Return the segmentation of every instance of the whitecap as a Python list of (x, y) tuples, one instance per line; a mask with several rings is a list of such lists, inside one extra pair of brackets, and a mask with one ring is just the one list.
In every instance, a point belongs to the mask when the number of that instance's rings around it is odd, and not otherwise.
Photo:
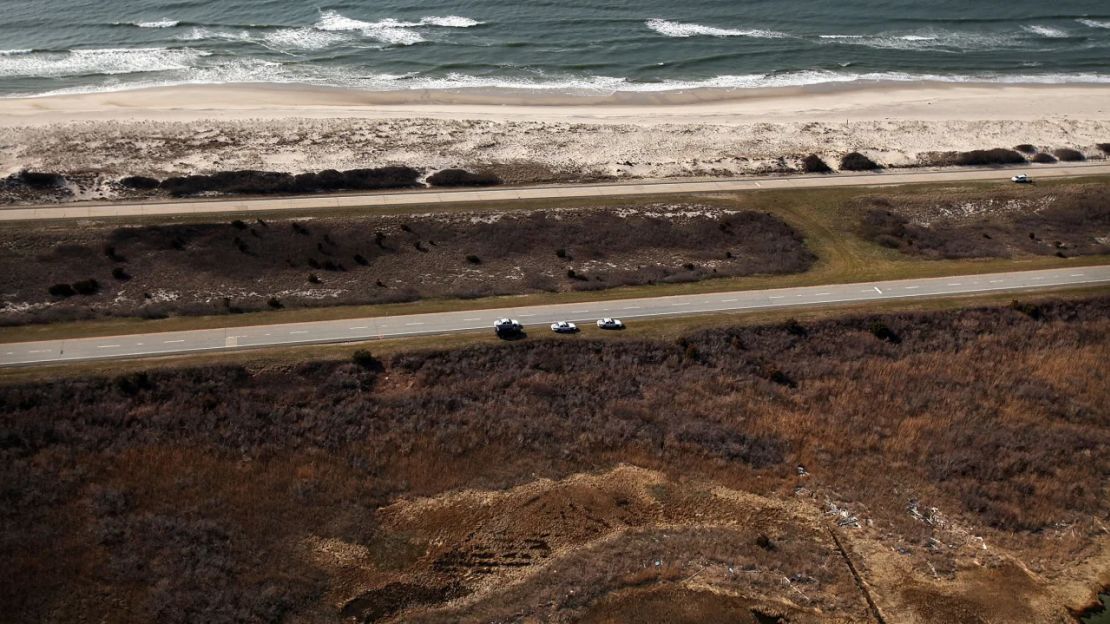
[(1110, 21), (1101, 21), (1090, 19), (1082, 18), (1075, 20), (1081, 24), (1093, 28), (1110, 29)]
[(283, 49), (315, 50), (326, 48), (347, 41), (348, 37), (342, 33), (338, 32), (321, 31), (314, 28), (304, 28), (282, 29), (268, 33), (263, 37), (263, 41), (270, 46)]
[(665, 36), (679, 38), (685, 38), (697, 36), (730, 37), (737, 36), (759, 38), (780, 38), (787, 37), (787, 33), (758, 29), (730, 29), (707, 26), (697, 24), (674, 22), (656, 18), (645, 21), (645, 25), (650, 29)]
[(163, 18), (163, 19), (154, 21), (138, 22), (133, 23), (132, 25), (141, 28), (171, 28), (179, 25), (179, 21)]
[(320, 18), (313, 27), (318, 30), (328, 32), (340, 32), (351, 31), (358, 32), (363, 36), (385, 44), (400, 45), (411, 45), (425, 41), (423, 35), (413, 29), (425, 27), (469, 28), (483, 23), (473, 19), (459, 16), (433, 16), (425, 17), (418, 21), (404, 21), (388, 18), (373, 22), (358, 20), (347, 17), (333, 10), (326, 10), (321, 12)]
[(1038, 25), (1024, 25), (1020, 28), (1027, 32), (1048, 38), (1067, 38), (1069, 35), (1061, 29)]

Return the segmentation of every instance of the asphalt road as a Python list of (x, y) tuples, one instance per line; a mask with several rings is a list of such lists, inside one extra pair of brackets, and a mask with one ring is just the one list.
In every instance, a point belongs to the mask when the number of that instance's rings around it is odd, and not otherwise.
[(575, 198), (610, 196), (633, 196), (754, 190), (889, 185), (912, 183), (1005, 180), (1018, 173), (1027, 173), (1036, 178), (1067, 177), (1110, 174), (1110, 164), (1080, 163), (1052, 165), (1031, 165), (1014, 168), (972, 168), (953, 170), (883, 170), (878, 172), (822, 175), (768, 176), (702, 181), (653, 182), (498, 188), (479, 190), (416, 190), (388, 193), (249, 199), (229, 199), (148, 203), (101, 204), (90, 202), (39, 207), (16, 207), (0, 209), (0, 221), (23, 221), (141, 216), (168, 216), (194, 214), (236, 214), (293, 210), (320, 210), (444, 203), (486, 202), (526, 199)]
[(829, 285), (768, 290), (729, 292), (593, 302), (311, 322), (18, 343), (0, 344), (0, 367), (235, 350), (240, 349), (320, 343), (350, 342), (426, 334), (441, 334), (492, 329), (493, 320), (503, 317), (517, 318), (524, 326), (527, 333), (549, 334), (549, 324), (559, 319), (588, 324), (601, 317), (619, 317), (629, 323), (639, 318), (792, 307), (818, 306), (831, 303), (880, 301), (904, 298), (954, 295), (1110, 283), (1110, 266), (1081, 267), (965, 276)]

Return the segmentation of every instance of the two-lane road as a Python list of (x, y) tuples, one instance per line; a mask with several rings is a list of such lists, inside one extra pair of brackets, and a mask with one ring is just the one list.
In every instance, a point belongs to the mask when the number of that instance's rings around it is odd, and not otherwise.
[(256, 326), (140, 334), (47, 341), (0, 344), (0, 367), (209, 352), (318, 343), (341, 343), (427, 334), (442, 334), (481, 330), (491, 331), (494, 320), (505, 316), (520, 320), (531, 333), (547, 333), (549, 324), (558, 320), (585, 322), (608, 316), (628, 319), (861, 302), (1050, 288), (1055, 287), (1110, 284), (1110, 266), (1089, 266), (1070, 268), (961, 276), (828, 285), (767, 290), (730, 292), (478, 310)]
[(887, 169), (878, 172), (746, 177), (714, 180), (622, 182), (456, 190), (434, 189), (348, 195), (324, 195), (246, 199), (220, 199), (111, 204), (97, 203), (77, 203), (38, 207), (20, 207), (0, 208), (0, 221), (33, 221), (67, 219), (137, 217), (167, 217), (181, 215), (266, 213), (284, 211), (314, 211), (444, 203), (449, 204), (462, 203), (615, 196), (640, 196), (761, 190), (890, 185), (933, 182), (1004, 181), (1019, 173), (1028, 173), (1036, 179), (1102, 175), (1110, 174), (1110, 165), (1103, 162), (1078, 163), (998, 168), (973, 168), (934, 170)]

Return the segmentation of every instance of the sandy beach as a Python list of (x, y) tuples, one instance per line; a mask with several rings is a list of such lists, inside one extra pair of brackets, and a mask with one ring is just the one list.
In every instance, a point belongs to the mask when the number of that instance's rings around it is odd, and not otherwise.
[(806, 155), (814, 152), (833, 163), (846, 152), (861, 151), (887, 167), (927, 165), (929, 153), (1031, 144), (1045, 151), (1069, 146), (1092, 158), (1105, 157), (1095, 144), (1110, 142), (1110, 85), (899, 84), (895, 85), (804, 87), (575, 96), (530, 92), (475, 90), (387, 92), (280, 86), (190, 86), (50, 97), (0, 99), (0, 175), (28, 168), (61, 172), (83, 180), (73, 199), (113, 197), (112, 180), (125, 175), (164, 176), (247, 168), (294, 172), (404, 164), (429, 170), (457, 167), (495, 171), (508, 183), (727, 176), (790, 170)]

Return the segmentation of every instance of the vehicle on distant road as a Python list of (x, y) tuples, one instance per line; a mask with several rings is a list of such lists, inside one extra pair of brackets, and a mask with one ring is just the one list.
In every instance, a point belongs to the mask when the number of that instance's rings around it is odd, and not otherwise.
[(1032, 183), (1033, 179), (1026, 174), (1019, 174), (1012, 177), (1011, 181), (1015, 183)]
[(556, 333), (574, 333), (579, 331), (577, 326), (575, 323), (564, 321), (558, 321), (550, 325), (551, 330)]
[(523, 330), (523, 326), (516, 319), (503, 318), (495, 321), (494, 325), (495, 333), (502, 338), (514, 337), (520, 335)]
[(616, 330), (623, 329), (625, 327), (623, 323), (620, 319), (610, 318), (604, 318), (598, 320), (596, 324), (599, 328), (604, 329)]

